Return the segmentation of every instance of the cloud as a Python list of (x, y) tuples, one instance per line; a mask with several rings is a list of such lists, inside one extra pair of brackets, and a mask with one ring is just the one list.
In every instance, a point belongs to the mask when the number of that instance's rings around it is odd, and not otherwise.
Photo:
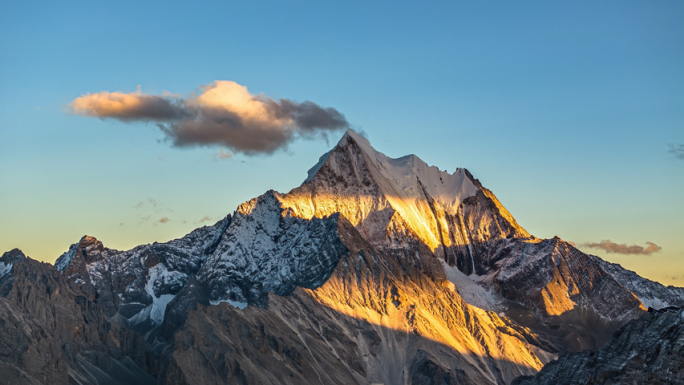
[(220, 149), (220, 151), (213, 154), (212, 155), (215, 161), (221, 160), (230, 159), (233, 155), (233, 153), (229, 151), (225, 151), (222, 149)]
[(667, 147), (669, 147), (668, 152), (674, 155), (677, 159), (684, 160), (684, 144), (671, 144)]
[(162, 217), (162, 218), (158, 220), (158, 223), (164, 224), (171, 221), (172, 220), (167, 217)]
[(648, 255), (660, 251), (661, 247), (651, 242), (646, 242), (647, 246), (645, 247), (637, 245), (633, 245), (629, 246), (625, 244), (620, 244), (614, 243), (609, 240), (604, 240), (599, 243), (586, 243), (581, 246), (592, 248), (601, 249), (608, 253), (612, 253), (630, 255)]
[(155, 208), (157, 205), (157, 201), (154, 199), (150, 197), (147, 198), (147, 199), (149, 203), (151, 203)]
[(156, 95), (147, 95), (138, 90), (132, 93), (105, 92), (84, 95), (76, 99), (69, 105), (71, 112), (84, 116), (115, 119), (126, 122), (143, 121), (155, 123), (176, 147), (197, 146), (221, 146), (246, 155), (269, 154), (285, 147), (298, 137), (310, 139), (321, 137), (326, 138), (329, 133), (350, 128), (345, 116), (335, 109), (322, 107), (312, 101), (297, 102), (287, 99), (275, 100), (263, 94), (252, 95), (246, 87), (232, 81), (215, 81), (208, 85), (200, 86), (198, 93), (185, 98), (170, 94)]
[(202, 223), (206, 222), (211, 221), (211, 218), (208, 216), (204, 216), (204, 217), (200, 219), (197, 223)]

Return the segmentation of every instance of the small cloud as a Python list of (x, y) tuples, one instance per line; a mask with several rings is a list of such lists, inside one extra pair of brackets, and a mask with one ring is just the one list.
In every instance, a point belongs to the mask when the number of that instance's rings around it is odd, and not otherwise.
[(585, 243), (581, 246), (592, 248), (601, 249), (608, 253), (622, 254), (627, 255), (650, 255), (661, 250), (661, 247), (651, 242), (646, 242), (646, 247), (635, 245), (619, 244), (612, 242), (609, 240), (604, 240), (598, 243)]
[(146, 221), (150, 219), (151, 215), (149, 215), (140, 219), (143, 221)]
[(684, 160), (684, 144), (669, 144), (668, 148), (669, 146), (668, 152), (674, 155), (676, 159)]
[(577, 247), (576, 243), (572, 241), (565, 241), (574, 247)]
[(120, 225), (118, 226), (122, 226), (125, 224), (122, 222), (118, 224)]
[(167, 217), (164, 217), (160, 219), (159, 218), (158, 223), (164, 224), (171, 221), (172, 220)]
[(225, 151), (222, 149), (219, 150), (221, 151), (212, 154), (212, 156), (216, 162), (217, 161), (221, 160), (230, 159), (233, 155), (233, 153), (229, 151)]
[(198, 221), (198, 223), (202, 223), (206, 222), (211, 221), (211, 218), (208, 216), (204, 216), (203, 218)]
[(141, 208), (143, 206), (143, 202), (140, 202), (136, 204), (135, 207), (136, 208)]
[(155, 199), (148, 197), (147, 199), (149, 203), (151, 203), (155, 208), (157, 205), (157, 201)]

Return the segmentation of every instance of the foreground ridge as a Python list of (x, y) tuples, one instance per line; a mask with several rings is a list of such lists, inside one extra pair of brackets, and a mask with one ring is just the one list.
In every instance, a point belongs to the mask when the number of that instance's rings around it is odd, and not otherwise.
[(621, 328), (607, 345), (594, 352), (589, 351), (564, 354), (556, 361), (550, 363), (534, 376), (521, 377), (513, 381), (513, 385), (528, 385), (557, 383), (568, 384), (589, 384), (593, 383), (610, 384), (680, 384), (684, 382), (684, 308), (667, 308), (662, 310), (652, 310), (640, 318), (632, 321)]

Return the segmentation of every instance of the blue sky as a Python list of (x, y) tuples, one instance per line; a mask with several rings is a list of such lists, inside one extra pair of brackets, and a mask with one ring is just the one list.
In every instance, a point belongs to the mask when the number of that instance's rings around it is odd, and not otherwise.
[(51, 262), (84, 234), (94, 235), (109, 247), (124, 249), (143, 243), (172, 239), (233, 211), (237, 205), (272, 188), (284, 192), (302, 183), (308, 169), (342, 134), (333, 134), (329, 140), (298, 140), (272, 155), (248, 156), (238, 153), (229, 159), (216, 160), (219, 147), (175, 148), (153, 124), (89, 118), (68, 113), (68, 106), (77, 96), (104, 91), (134, 92), (139, 84), (145, 94), (160, 94), (164, 91), (187, 95), (216, 80), (231, 80), (275, 99), (309, 100), (342, 112), (354, 128), (365, 132), (376, 149), (394, 157), (412, 153), (443, 169), (467, 168), (496, 194), (523, 227), (539, 237), (558, 236), (578, 243), (610, 241), (644, 246), (650, 240), (663, 248), (650, 256), (607, 254), (598, 249), (584, 249), (668, 284), (684, 285), (684, 165), (667, 146), (684, 142), (684, 3), (678, 1), (528, 2), (412, 2), (346, 2), (342, 5), (320, 2), (223, 2), (195, 4), (184, 2), (45, 2), (41, 5), (6, 0), (0, 7), (0, 247), (1, 251), (19, 247), (33, 257)]

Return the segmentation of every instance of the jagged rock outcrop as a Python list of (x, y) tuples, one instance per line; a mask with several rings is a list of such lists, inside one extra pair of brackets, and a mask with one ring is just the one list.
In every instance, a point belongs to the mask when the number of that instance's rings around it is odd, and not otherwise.
[(198, 282), (206, 288), (211, 301), (227, 300), (265, 306), (265, 296), (270, 292), (282, 295), (288, 295), (297, 287), (314, 288), (324, 284), (340, 258), (348, 252), (335, 234), (340, 214), (335, 214), (321, 219), (315, 218), (308, 220), (292, 216), (291, 212), (282, 208), (273, 191), (269, 192), (240, 206), (236, 212), (232, 223), (223, 234), (216, 250), (206, 260), (197, 275)]
[(221, 237), (233, 219), (230, 215), (212, 226), (206, 226), (195, 230), (184, 237), (165, 243), (157, 243), (139, 246), (127, 251), (120, 251), (107, 248), (99, 241), (93, 237), (85, 236), (55, 261), (55, 267), (60, 271), (93, 300), (105, 310), (105, 314), (123, 325), (144, 335), (159, 354), (164, 346), (164, 340), (158, 338), (159, 327), (162, 323), (167, 305), (185, 286), (189, 278), (197, 273), (205, 260), (216, 248)]
[(35, 384), (154, 384), (155, 380), (149, 373), (157, 373), (157, 360), (140, 335), (107, 319), (103, 311), (82, 292), (49, 264), (38, 262), (27, 257), (20, 251), (16, 249), (0, 256), (0, 382)]
[(586, 351), (579, 353), (567, 353), (560, 356), (558, 360), (550, 363), (534, 376), (524, 376), (513, 381), (513, 385), (542, 385), (555, 383), (572, 385), (597, 384), (684, 384), (684, 310), (677, 308), (667, 308), (662, 310), (651, 311), (639, 318), (628, 323), (619, 330), (608, 344), (596, 351)]

